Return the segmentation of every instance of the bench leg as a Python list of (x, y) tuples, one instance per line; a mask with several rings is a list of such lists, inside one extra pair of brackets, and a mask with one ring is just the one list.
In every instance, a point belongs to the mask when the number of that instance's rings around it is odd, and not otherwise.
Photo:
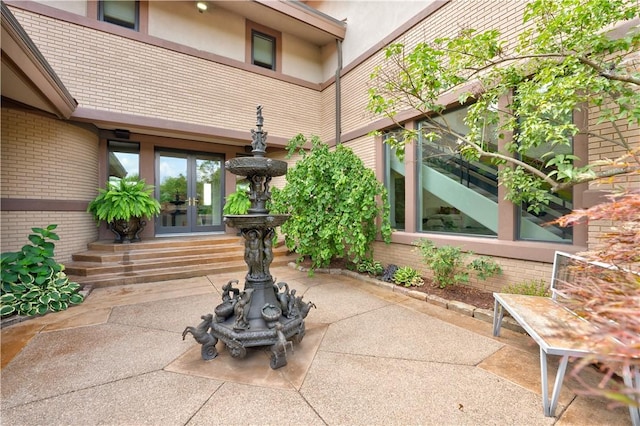
[(549, 400), (548, 383), (547, 373), (548, 371), (547, 355), (541, 347), (540, 352), (541, 374), (543, 410), (545, 416), (550, 417), (554, 416), (568, 362), (569, 357), (566, 355), (562, 356), (558, 369), (552, 392), (551, 400)]
[(502, 306), (497, 299), (494, 302), (494, 306), (493, 329), (493, 336), (498, 337), (500, 336), (500, 331), (502, 320), (504, 315), (504, 311)]
[[(625, 386), (636, 391), (640, 392), (640, 369), (634, 366), (633, 370), (628, 366), (623, 367), (623, 379)], [(630, 404), (629, 408), (632, 424), (634, 426), (640, 426), (640, 406), (631, 406)]]

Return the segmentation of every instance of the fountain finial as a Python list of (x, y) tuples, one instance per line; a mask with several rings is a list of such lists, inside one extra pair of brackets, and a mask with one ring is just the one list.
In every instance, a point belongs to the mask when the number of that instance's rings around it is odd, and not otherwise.
[(266, 152), (266, 138), (268, 132), (264, 132), (262, 129), (264, 121), (262, 114), (262, 105), (258, 105), (256, 109), (257, 109), (257, 121), (256, 125), (258, 129), (256, 130), (251, 129), (252, 137), (252, 152), (254, 156), (263, 157)]

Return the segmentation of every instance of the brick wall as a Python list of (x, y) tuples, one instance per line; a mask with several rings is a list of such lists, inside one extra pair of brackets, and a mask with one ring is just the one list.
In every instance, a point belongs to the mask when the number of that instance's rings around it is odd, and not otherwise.
[(2, 211), (1, 219), (2, 247), (2, 252), (19, 251), (22, 246), (29, 244), (28, 235), (32, 233), (31, 228), (36, 227), (42, 228), (52, 224), (59, 225), (54, 231), (60, 237), (60, 241), (54, 241), (56, 246), (54, 253), (55, 260), (61, 263), (70, 262), (72, 254), (86, 250), (87, 244), (98, 239), (98, 229), (95, 222), (90, 215), (84, 212), (38, 212)]
[[(89, 201), (97, 194), (98, 182), (98, 137), (94, 132), (70, 123), (15, 109), (2, 107), (2, 131), (1, 190), (3, 202), (10, 199)], [(84, 211), (3, 211), (1, 218), (2, 252), (18, 250), (28, 242), (27, 237), (33, 227), (44, 227), (50, 224), (59, 224), (57, 232), (62, 239), (56, 243), (56, 259), (63, 262), (69, 260), (71, 253), (86, 249), (86, 243), (97, 240), (97, 228), (91, 216)]]
[(321, 125), (320, 133), (318, 135), (324, 143), (330, 140), (334, 140), (336, 135), (336, 98), (335, 83), (323, 90), (321, 94), (321, 109), (320, 113)]
[(361, 158), (365, 166), (375, 171), (376, 167), (375, 144), (373, 136), (368, 136), (368, 135), (344, 143), (344, 146), (351, 148), (355, 154)]
[(204, 59), (74, 24), (57, 20), (14, 8), (14, 14), (82, 108), (90, 108), (245, 131), (255, 126), (255, 106), (262, 103), (265, 113), (265, 122), (271, 135), (289, 138), (299, 132), (320, 134), (320, 109), (321, 96), (319, 91), (303, 87)]
[(96, 194), (96, 190), (99, 186), (97, 169), (98, 159), (98, 138), (96, 134), (84, 128), (59, 120), (49, 118), (18, 110), (2, 107), (2, 180), (0, 189), (3, 198), (49, 199), (66, 200), (91, 200)]
[[(477, 0), (473, 1), (455, 0), (446, 5), (398, 38), (393, 42), (400, 42), (410, 48), (419, 42), (430, 41), (437, 37), (454, 36), (460, 29), (472, 27), (481, 30), (496, 28), (502, 31), (506, 38), (513, 39), (521, 28), (522, 14), (526, 2), (520, 1), (510, 1), (507, 8), (504, 2), (489, 0)], [(368, 99), (367, 91), (370, 86), (370, 76), (375, 66), (381, 63), (383, 56), (382, 49), (353, 70), (342, 77), (342, 92), (349, 95), (343, 97), (342, 133), (356, 130), (364, 126), (374, 119), (378, 118), (366, 110)]]

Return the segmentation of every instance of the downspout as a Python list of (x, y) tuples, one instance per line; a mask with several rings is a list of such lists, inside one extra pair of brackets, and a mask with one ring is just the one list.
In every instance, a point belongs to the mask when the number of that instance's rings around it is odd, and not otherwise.
[(335, 137), (336, 145), (341, 144), (341, 81), (342, 59), (342, 41), (338, 39), (337, 42), (337, 67), (335, 75), (335, 88), (336, 92), (335, 97), (335, 111), (336, 115), (335, 120), (335, 126), (336, 133)]

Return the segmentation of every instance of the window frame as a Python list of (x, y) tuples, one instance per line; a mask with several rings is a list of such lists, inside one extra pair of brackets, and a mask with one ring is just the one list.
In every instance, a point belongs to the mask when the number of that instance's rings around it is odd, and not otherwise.
[[(260, 69), (282, 73), (282, 36), (281, 32), (272, 29), (246, 19), (246, 35), (245, 62)], [(253, 39), (255, 33), (273, 39), (274, 43), (273, 56), (274, 54), (273, 69), (260, 64), (256, 64), (253, 57)]]
[(120, 27), (130, 29), (136, 31), (140, 30), (140, 0), (134, 0), (134, 20), (133, 27), (131, 27), (123, 22), (123, 23), (114, 22), (109, 20), (105, 20), (104, 11), (104, 4), (105, 0), (98, 0), (97, 10), (98, 16), (99, 21), (119, 26)]

